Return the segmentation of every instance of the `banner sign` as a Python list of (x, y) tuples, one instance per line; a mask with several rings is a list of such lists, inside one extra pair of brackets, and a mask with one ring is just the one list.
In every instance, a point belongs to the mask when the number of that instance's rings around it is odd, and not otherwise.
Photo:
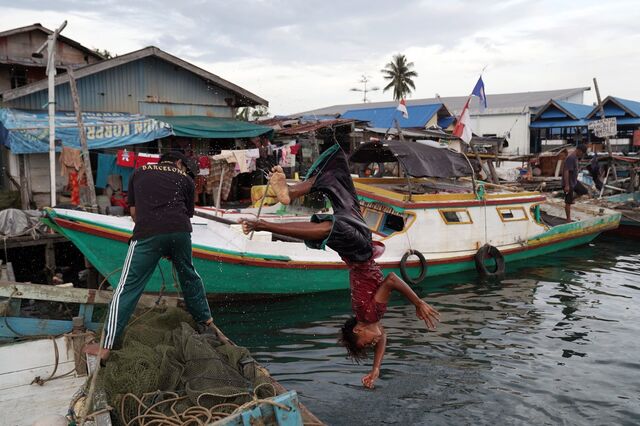
[[(122, 113), (88, 113), (82, 113), (83, 124), (86, 132), (88, 148), (93, 149), (111, 148), (143, 143), (173, 135), (172, 127), (168, 124), (143, 115)], [(44, 153), (49, 151), (49, 118), (47, 112), (36, 112), (5, 108), (0, 108), (0, 142), (16, 154)], [(62, 145), (80, 149), (80, 141), (79, 130), (75, 113), (69, 112), (57, 112), (55, 116), (55, 136), (56, 142), (60, 141)], [(56, 150), (60, 152), (61, 148), (57, 142)]]
[(612, 117), (594, 121), (589, 123), (588, 124), (588, 129), (592, 131), (596, 137), (602, 137), (613, 136), (617, 135), (617, 122), (615, 117)]

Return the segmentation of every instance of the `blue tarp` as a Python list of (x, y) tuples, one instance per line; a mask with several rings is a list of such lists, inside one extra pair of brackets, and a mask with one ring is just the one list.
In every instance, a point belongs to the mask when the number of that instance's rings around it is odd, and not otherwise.
[[(143, 143), (166, 137), (173, 134), (171, 127), (166, 123), (138, 114), (116, 113), (87, 113), (82, 114), (89, 149), (100, 149), (117, 147)], [(45, 153), (49, 151), (49, 126), (48, 113), (44, 111), (28, 111), (6, 108), (0, 108), (0, 142), (15, 154)], [(80, 148), (79, 130), (77, 124), (75, 113), (65, 112), (56, 112), (55, 123), (56, 128), (55, 139), (61, 141), (64, 146)]]

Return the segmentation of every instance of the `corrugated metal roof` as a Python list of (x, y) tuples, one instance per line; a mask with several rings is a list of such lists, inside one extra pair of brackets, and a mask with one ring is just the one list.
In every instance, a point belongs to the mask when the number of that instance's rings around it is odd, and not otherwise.
[[(246, 106), (263, 105), (268, 106), (268, 102), (254, 94), (218, 76), (165, 52), (158, 48), (152, 46), (140, 50), (79, 68), (74, 73), (80, 90), (81, 83), (85, 78), (110, 71), (114, 72), (114, 82), (121, 78), (127, 79), (127, 82), (140, 85), (144, 82), (144, 75), (129, 75), (122, 77), (117, 74), (122, 66), (134, 63), (143, 59), (150, 58), (170, 64), (177, 71), (176, 67), (193, 75), (210, 82), (214, 85), (226, 90), (236, 95), (239, 101), (237, 106)], [(3, 92), (2, 97), (5, 102), (15, 100), (36, 93), (44, 93), (47, 88), (47, 79), (38, 82)], [(144, 88), (161, 94), (168, 91), (178, 93), (179, 88), (171, 87), (180, 82), (172, 80), (163, 82), (157, 81), (147, 81), (146, 84), (155, 84), (155, 86)], [(55, 78), (56, 87), (69, 81), (68, 74), (63, 74)], [(98, 93), (107, 93), (111, 90), (111, 86), (107, 85)], [(138, 71), (145, 73), (153, 73), (152, 68)], [(148, 100), (143, 97), (135, 99)], [(145, 97), (148, 93), (142, 93)], [(130, 91), (127, 96), (131, 95)]]
[(614, 99), (624, 106), (626, 110), (636, 117), (640, 117), (640, 102), (615, 97)]
[[(488, 108), (482, 114), (520, 112), (527, 107), (534, 108), (541, 107), (551, 99), (558, 99), (563, 100), (580, 93), (590, 90), (589, 86), (556, 90), (538, 91), (487, 95)], [(365, 109), (397, 106), (397, 101), (362, 103), (335, 105), (295, 114), (291, 116), (310, 115), (333, 115), (342, 114), (348, 110)], [(469, 96), (456, 96), (454, 97), (442, 97), (407, 100), (407, 105), (443, 103), (453, 115), (459, 114)], [(473, 116), (481, 113), (477, 96), (472, 98), (470, 104), (470, 111)]]
[[(633, 118), (640, 117), (640, 103), (638, 102), (611, 96), (607, 96), (603, 101), (603, 107), (606, 117), (623, 117), (626, 115)], [(587, 117), (588, 119), (600, 118), (600, 112), (598, 107), (596, 106)]]
[(348, 125), (354, 122), (354, 120), (346, 119), (336, 119), (332, 120), (325, 120), (313, 123), (309, 123), (278, 129), (277, 132), (278, 135), (295, 135), (313, 132), (325, 128), (330, 128), (336, 126)]
[(574, 118), (579, 119), (585, 118), (593, 109), (593, 106), (562, 101), (555, 100), (553, 101), (571, 114)]
[(584, 119), (576, 120), (568, 119), (563, 120), (544, 120), (532, 122), (529, 127), (532, 128), (549, 128), (572, 127), (586, 127), (590, 120)]
[(428, 122), (443, 106), (440, 102), (431, 104), (407, 106), (408, 118), (404, 118), (398, 110), (396, 106), (380, 108), (359, 109), (347, 111), (340, 117), (369, 122), (372, 128), (388, 128), (394, 126), (394, 119), (398, 119), (398, 122), (401, 128), (424, 128)]

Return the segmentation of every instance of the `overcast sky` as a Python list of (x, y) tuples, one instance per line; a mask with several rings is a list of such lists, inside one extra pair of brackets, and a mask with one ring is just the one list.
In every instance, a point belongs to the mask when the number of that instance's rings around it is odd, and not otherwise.
[[(637, 0), (597, 1), (586, 0), (566, 1), (525, 0), (353, 1), (314, 0), (286, 1), (106, 0), (0, 1), (0, 31), (38, 22), (53, 30), (65, 19), (69, 22), (63, 34), (91, 48), (106, 49), (113, 53), (123, 54), (152, 44), (239, 85), (269, 101), (271, 113), (280, 114), (297, 112), (336, 104), (360, 102), (362, 94), (348, 89), (361, 86), (358, 82), (362, 74), (368, 75), (375, 86), (384, 87), (380, 71), (395, 53), (404, 53), (420, 75), (415, 79), (416, 89), (411, 98), (465, 95), (470, 92), (482, 68), (487, 66), (484, 76), (487, 94), (592, 86), (592, 77), (597, 76), (601, 93), (640, 101), (640, 87), (637, 77), (640, 73), (640, 6)], [(369, 93), (371, 101), (392, 100), (392, 91)], [(588, 104), (596, 97), (592, 90), (584, 99)]]

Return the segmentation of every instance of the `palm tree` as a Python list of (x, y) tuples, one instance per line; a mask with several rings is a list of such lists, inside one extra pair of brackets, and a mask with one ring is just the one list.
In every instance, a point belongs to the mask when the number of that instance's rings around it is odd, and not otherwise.
[(415, 89), (413, 78), (418, 76), (417, 72), (413, 71), (414, 63), (412, 62), (407, 62), (405, 55), (401, 54), (393, 55), (393, 60), (385, 65), (385, 68), (380, 71), (384, 74), (384, 79), (390, 81), (383, 91), (393, 88), (394, 99), (399, 101), (404, 98)]

